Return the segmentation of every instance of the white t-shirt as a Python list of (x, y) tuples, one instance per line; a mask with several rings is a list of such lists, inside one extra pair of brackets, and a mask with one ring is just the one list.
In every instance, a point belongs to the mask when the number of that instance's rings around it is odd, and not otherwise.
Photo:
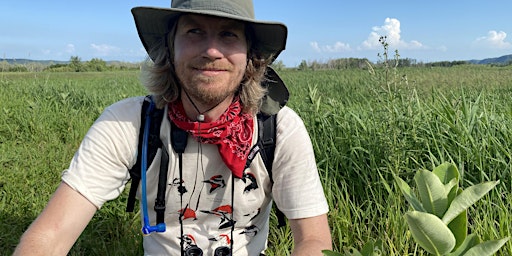
[[(231, 172), (222, 161), (216, 145), (200, 144), (190, 136), (183, 158), (183, 176), (180, 180), (179, 171), (178, 156), (172, 149), (170, 141), (170, 123), (166, 112), (161, 127), (161, 138), (169, 154), (168, 185), (166, 191), (165, 232), (144, 236), (144, 249), (146, 255), (180, 255), (180, 235), (179, 212), (186, 208), (183, 221), (184, 234), (187, 238), (184, 246), (196, 245), (203, 250), (204, 255), (213, 255), (213, 251), (220, 246), (228, 246), (232, 240), (234, 248), (234, 255), (258, 255), (265, 250), (269, 227), (269, 216), (272, 198), (287, 218), (292, 219), (312, 217), (324, 214), (329, 210), (318, 174), (310, 138), (300, 117), (288, 107), (284, 107), (277, 115), (277, 139), (273, 165), (273, 187), (259, 153), (245, 173), (243, 179), (234, 179), (234, 201), (231, 200), (232, 182)], [(117, 102), (107, 108), (91, 127), (74, 156), (68, 169), (63, 172), (62, 180), (99, 208), (107, 201), (117, 198), (123, 190), (129, 178), (128, 169), (135, 164), (137, 155), (141, 108), (144, 97), (134, 97)], [(153, 207), (156, 196), (161, 152), (159, 151), (147, 172), (147, 199), (149, 215), (151, 225), (155, 225), (156, 217)], [(181, 203), (178, 187), (181, 180), (186, 189)], [(253, 145), (257, 140), (257, 122), (255, 122)], [(231, 225), (234, 221), (235, 228), (231, 238)], [(140, 199), (140, 186), (138, 195)]]

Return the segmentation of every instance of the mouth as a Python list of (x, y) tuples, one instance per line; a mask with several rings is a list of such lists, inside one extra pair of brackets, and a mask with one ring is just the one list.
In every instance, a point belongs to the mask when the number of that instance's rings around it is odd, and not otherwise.
[(211, 72), (213, 73), (218, 72), (222, 72), (229, 71), (229, 67), (228, 67), (225, 65), (219, 65), (219, 63), (202, 63), (204, 64), (194, 65), (193, 64), (192, 68), (200, 72)]
[(214, 68), (197, 68), (195, 69), (201, 72), (216, 72), (227, 71), (226, 69)]
[(197, 72), (202, 75), (209, 76), (213, 76), (221, 74), (228, 71), (229, 70), (225, 68), (211, 67), (194, 67), (193, 69)]

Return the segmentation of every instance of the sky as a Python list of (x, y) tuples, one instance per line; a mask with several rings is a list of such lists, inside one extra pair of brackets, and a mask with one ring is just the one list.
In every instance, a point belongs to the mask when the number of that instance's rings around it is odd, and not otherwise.
[[(428, 1), (402, 0), (367, 1), (331, 0), (254, 0), (256, 19), (281, 22), (288, 26), (288, 37), (286, 50), (277, 58), (288, 67), (298, 66), (303, 60), (325, 62), (333, 59), (355, 57), (378, 61), (383, 49), (378, 40), (380, 36), (387, 36), (390, 56), (397, 50), (401, 58), (409, 58), (421, 62), (448, 61), (492, 58), (512, 54), (512, 23), (510, 19), (512, 1), (508, 0), (432, 0)], [(137, 33), (130, 10), (136, 6), (170, 7), (170, 1), (148, 0), (103, 0), (75, 1), (53, 0), (46, 1), (30, 0), (0, 0), (0, 59), (7, 58), (68, 61), (71, 56), (77, 56), (84, 61), (94, 58), (132, 62), (144, 61), (146, 55)]]

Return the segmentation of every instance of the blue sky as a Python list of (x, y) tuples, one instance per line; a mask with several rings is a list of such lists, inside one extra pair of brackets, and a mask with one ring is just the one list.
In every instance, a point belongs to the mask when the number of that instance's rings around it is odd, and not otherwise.
[[(287, 49), (278, 57), (287, 66), (297, 66), (302, 61), (326, 61), (330, 59), (352, 57), (363, 58), (378, 61), (377, 54), (382, 51), (377, 37), (387, 35), (391, 51), (398, 50), (402, 58), (409, 58), (424, 62), (480, 59), (512, 54), (512, 24), (510, 20), (511, 0), (421, 1), (408, 1), (390, 0), (386, 1), (298, 0), (254, 0), (257, 19), (285, 22), (289, 30)], [(71, 56), (79, 56), (83, 61), (95, 58), (135, 62), (144, 60), (145, 53), (137, 35), (130, 9), (136, 6), (170, 7), (170, 1), (144, 0), (111, 0), (69, 1), (57, 0), (43, 1), (23, 0), (9, 1), (0, 1), (0, 58), (25, 58), (43, 60), (69, 60)]]

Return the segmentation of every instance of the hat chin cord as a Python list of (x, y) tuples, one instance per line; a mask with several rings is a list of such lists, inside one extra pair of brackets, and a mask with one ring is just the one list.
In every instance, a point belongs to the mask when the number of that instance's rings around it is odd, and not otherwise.
[(221, 104), (228, 96), (227, 96), (222, 100), (217, 103), (208, 109), (204, 111), (200, 111), (199, 109), (188, 93), (187, 90), (183, 89), (184, 92), (190, 102), (196, 111), (197, 111), (198, 115), (196, 116), (196, 120), (199, 122), (203, 122), (205, 121), (205, 117), (204, 114), (212, 110)]

